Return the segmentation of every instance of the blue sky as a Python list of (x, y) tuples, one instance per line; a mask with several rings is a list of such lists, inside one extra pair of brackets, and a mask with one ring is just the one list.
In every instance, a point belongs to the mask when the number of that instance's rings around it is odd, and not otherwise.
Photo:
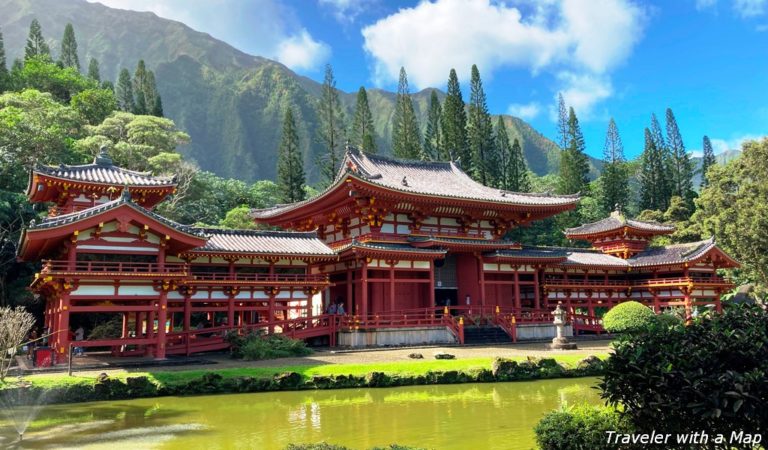
[(745, 139), (768, 135), (768, 0), (687, 0), (665, 1), (607, 0), (431, 0), (427, 1), (343, 0), (97, 0), (109, 6), (154, 12), (163, 17), (179, 20), (247, 52), (279, 60), (297, 72), (321, 82), (325, 63), (333, 64), (338, 88), (353, 92), (361, 85), (395, 90), (399, 66), (405, 65), (413, 91), (429, 87), (445, 88), (449, 68), (456, 67), (467, 99), (469, 71), (472, 63), (478, 63), (492, 113), (510, 113), (523, 118), (548, 137), (556, 138), (553, 111), (557, 94), (562, 92), (567, 104), (574, 107), (584, 130), (588, 153), (600, 158), (609, 117), (615, 117), (629, 159), (642, 152), (643, 132), (654, 112), (662, 120), (667, 106), (673, 109), (688, 149), (698, 154), (704, 134), (711, 137), (717, 152), (736, 147)]

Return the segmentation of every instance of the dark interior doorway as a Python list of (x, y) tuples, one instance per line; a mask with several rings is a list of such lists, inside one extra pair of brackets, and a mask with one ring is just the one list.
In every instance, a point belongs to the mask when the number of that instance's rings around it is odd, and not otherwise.
[(454, 288), (435, 288), (435, 300), (436, 306), (454, 306), (458, 305), (458, 289)]

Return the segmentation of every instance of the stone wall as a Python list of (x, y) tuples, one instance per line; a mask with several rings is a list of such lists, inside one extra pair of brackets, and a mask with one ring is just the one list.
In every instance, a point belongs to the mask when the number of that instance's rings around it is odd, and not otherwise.
[(338, 345), (345, 347), (390, 346), (411, 346), (437, 344), (456, 344), (456, 339), (445, 327), (435, 328), (413, 327), (415, 328), (401, 328), (381, 329), (368, 331), (362, 330), (347, 332), (339, 332), (338, 341)]

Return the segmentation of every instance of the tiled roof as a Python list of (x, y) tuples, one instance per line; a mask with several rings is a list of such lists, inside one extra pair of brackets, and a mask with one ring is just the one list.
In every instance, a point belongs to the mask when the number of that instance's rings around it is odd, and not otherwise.
[(654, 222), (647, 222), (628, 219), (618, 211), (614, 211), (609, 217), (596, 222), (582, 225), (578, 227), (565, 229), (566, 236), (581, 236), (619, 230), (625, 227), (630, 227), (638, 230), (660, 234), (670, 233), (675, 231), (674, 226), (662, 224)]
[(415, 243), (424, 243), (428, 242), (438, 246), (442, 244), (449, 245), (453, 244), (481, 246), (501, 248), (507, 248), (519, 245), (516, 242), (507, 240), (472, 239), (463, 238), (443, 237), (421, 236), (408, 236), (407, 241)]
[(57, 178), (80, 182), (139, 187), (159, 187), (176, 185), (175, 179), (170, 177), (159, 177), (153, 176), (149, 173), (137, 172), (115, 166), (103, 148), (92, 164), (71, 166), (67, 165), (54, 166), (36, 165), (33, 172)]
[(498, 250), (494, 252), (486, 253), (485, 256), (490, 257), (529, 259), (564, 260), (567, 255), (566, 249), (551, 247), (523, 247), (522, 249), (516, 250)]
[(348, 243), (335, 249), (337, 253), (341, 252), (354, 247), (364, 249), (390, 251), (420, 253), (425, 253), (444, 254), (448, 252), (445, 249), (437, 248), (417, 248), (405, 243), (393, 243), (371, 242), (360, 242), (354, 239)]
[(590, 266), (613, 267), (618, 267), (623, 268), (631, 266), (626, 260), (597, 251), (583, 250), (569, 250), (567, 253), (567, 259), (561, 264), (568, 266)]
[(344, 160), (333, 184), (323, 192), (312, 198), (297, 203), (278, 205), (269, 208), (251, 211), (251, 217), (266, 219), (300, 207), (310, 203), (332, 191), (350, 174), (376, 185), (406, 193), (490, 202), (501, 204), (528, 206), (574, 206), (579, 200), (579, 195), (556, 195), (537, 193), (518, 193), (487, 187), (473, 180), (453, 162), (432, 162), (394, 159), (376, 155), (370, 155), (348, 146)]
[(307, 255), (334, 256), (334, 252), (318, 238), (315, 232), (258, 231), (254, 230), (231, 230), (204, 228), (197, 228), (199, 232), (208, 238), (206, 245), (193, 250), (190, 252), (241, 253), (274, 254), (281, 255)]
[(473, 180), (453, 162), (432, 162), (395, 159), (366, 153), (350, 148), (347, 152), (342, 168), (337, 177), (342, 177), (347, 170), (368, 181), (388, 188), (410, 193), (432, 195), (524, 205), (539, 205), (543, 206), (575, 204), (579, 199), (578, 195), (559, 196), (559, 195), (519, 193), (501, 190), (485, 186)]
[(163, 224), (186, 234), (202, 237), (202, 234), (195, 228), (191, 226), (180, 224), (142, 207), (132, 202), (128, 191), (124, 191), (118, 199), (90, 208), (64, 215), (49, 217), (44, 218), (41, 222), (37, 223), (33, 222), (28, 226), (28, 231), (53, 228), (77, 222), (125, 205)]
[(715, 247), (714, 237), (706, 240), (697, 242), (671, 245), (657, 248), (651, 248), (636, 255), (626, 261), (633, 267), (653, 266), (671, 264), (678, 264), (696, 260), (710, 250)]

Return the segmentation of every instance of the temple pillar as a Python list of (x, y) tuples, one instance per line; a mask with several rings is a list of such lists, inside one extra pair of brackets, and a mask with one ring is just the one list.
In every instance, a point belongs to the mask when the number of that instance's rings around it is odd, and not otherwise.
[(395, 267), (396, 261), (390, 261), (389, 268), (389, 312), (395, 311)]
[(190, 331), (191, 327), (191, 296), (188, 294), (184, 296), (184, 305), (183, 314), (184, 316), (183, 321), (183, 330), (186, 332)]
[(363, 260), (361, 271), (361, 290), (360, 294), (361, 302), (361, 315), (365, 318), (368, 314), (368, 265), (367, 260)]
[(69, 334), (70, 328), (70, 293), (65, 289), (60, 295), (58, 327), (57, 331), (59, 359), (61, 361), (67, 361), (70, 342), (70, 338)]
[(480, 300), (481, 310), (485, 306), (486, 302), (486, 289), (484, 277), (484, 270), (482, 256), (480, 255), (476, 255), (477, 261), (478, 278), (480, 287)]
[(540, 293), (539, 278), (539, 267), (534, 266), (534, 309), (541, 309)]
[(123, 313), (122, 316), (122, 326), (121, 337), (124, 338), (128, 337), (128, 331), (129, 313)]
[(521, 305), (519, 277), (519, 266), (516, 266), (514, 273), (514, 306), (517, 311), (521, 311)]
[(429, 263), (429, 291), (428, 289), (429, 295), (429, 304), (430, 308), (436, 307), (435, 300), (435, 271), (434, 260), (430, 260)]
[(166, 334), (167, 312), (167, 290), (160, 291), (160, 296), (157, 314), (158, 318), (157, 346), (155, 356), (156, 359), (165, 359), (166, 355)]
[[(155, 311), (151, 310), (146, 313), (146, 339), (154, 339), (154, 333)], [(151, 344), (147, 344), (145, 351), (145, 355), (150, 357), (154, 355), (155, 350)]]
[[(357, 314), (360, 312), (358, 311), (359, 305), (354, 304), (353, 293), (353, 286), (352, 282), (353, 272), (353, 267), (347, 267), (346, 278), (346, 290), (347, 294), (346, 300), (348, 303), (348, 309), (350, 314)], [(332, 301), (336, 301), (333, 298)]]
[(275, 308), (275, 294), (269, 293), (268, 316), (267, 320), (269, 324), (269, 334), (274, 334), (274, 330)]
[(227, 323), (227, 326), (230, 328), (234, 327), (235, 323), (235, 293), (228, 295)]

